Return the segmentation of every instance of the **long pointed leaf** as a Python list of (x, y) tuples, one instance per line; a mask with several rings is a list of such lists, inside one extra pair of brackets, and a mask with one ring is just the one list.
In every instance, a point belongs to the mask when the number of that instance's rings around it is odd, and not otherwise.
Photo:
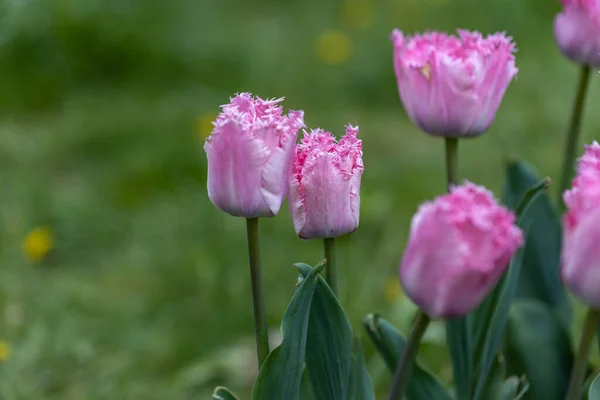
[(478, 400), (480, 397), (494, 359), (496, 356), (507, 321), (511, 304), (516, 294), (517, 284), (524, 252), (527, 245), (520, 248), (513, 257), (509, 266), (507, 274), (501, 284), (502, 289), (496, 306), (489, 322), (489, 325), (482, 348), (482, 352), (480, 357), (477, 370), (479, 373), (474, 393), (473, 400)]
[[(478, 365), (480, 369), (489, 369), (494, 358), (496, 349), (486, 348), (486, 340), (490, 328), (499, 328), (489, 324), (501, 301), (509, 301), (508, 307), (514, 296), (506, 300), (502, 295), (505, 285), (506, 274), (488, 296), (476, 310), (463, 318), (446, 321), (447, 340), (450, 352), (457, 395), (459, 400), (470, 400), (472, 391), (471, 385), (475, 382), (477, 390), (482, 390), (480, 379), (473, 381), (474, 365)], [(531, 206), (538, 196), (544, 192), (550, 184), (550, 180), (546, 178), (525, 191), (516, 207), (516, 214), (518, 218), (528, 213)], [(476, 364), (474, 359), (476, 354), (483, 355), (486, 359)], [(503, 323), (499, 327), (504, 327)]]
[[(487, 297), (472, 315), (473, 323), (474, 350), (476, 354), (481, 354), (483, 347), (486, 335), (492, 315), (497, 306), (506, 276), (505, 274), (501, 280)], [(522, 218), (529, 210), (534, 203), (537, 197), (544, 193), (550, 184), (550, 180), (547, 178), (542, 180), (526, 191), (519, 202), (516, 207), (516, 214), (520, 224), (523, 228), (525, 218)]]
[(453, 368), (453, 374), (458, 400), (469, 400), (470, 396), (471, 374), (473, 370), (473, 355), (474, 357), (472, 338), (472, 329), (471, 316), (469, 315), (460, 318), (445, 321), (447, 340)]
[[(571, 321), (572, 315), (571, 306), (560, 279), (560, 253), (562, 237), (562, 230), (560, 220), (555, 206), (547, 193), (540, 193), (531, 204), (531, 212), (527, 212), (526, 218), (523, 222), (531, 225), (531, 231), (528, 238), (528, 245), (524, 257), (517, 295), (518, 299), (532, 299), (541, 301), (549, 305), (558, 313), (567, 324)], [(531, 166), (523, 161), (517, 160), (511, 160), (507, 165), (503, 197), (505, 204), (511, 208), (516, 209), (518, 204), (527, 190), (537, 183), (539, 179)]]
[(525, 394), (524, 399), (534, 400), (538, 399), (551, 400), (560, 400), (565, 398), (574, 357), (568, 331), (562, 323), (558, 315), (549, 308), (547, 304), (538, 301), (528, 300), (516, 301), (511, 310), (506, 332), (505, 343), (505, 352), (507, 359), (507, 370), (512, 374), (527, 376), (530, 386), (529, 392)]
[(305, 358), (306, 340), (311, 305), (314, 292), (317, 285), (318, 274), (324, 269), (324, 262), (314, 267), (302, 282), (294, 294), (284, 315), (281, 328), (283, 338), (281, 345), (272, 351), (268, 356), (261, 368), (253, 389), (252, 394), (252, 400), (265, 400), (284, 399), (294, 400), (298, 398)]
[(529, 383), (524, 378), (520, 379), (516, 376), (511, 376), (506, 379), (506, 363), (503, 356), (498, 356), (494, 362), (491, 371), (484, 389), (481, 398), (487, 400), (518, 400), (526, 393), (529, 387)]
[[(388, 322), (376, 314), (370, 314), (364, 319), (363, 324), (369, 337), (384, 360), (388, 368), (393, 375), (396, 365), (406, 345), (405, 340), (397, 329)], [(406, 400), (451, 400), (450, 396), (439, 380), (431, 373), (417, 363), (415, 364), (412, 376), (408, 383), (406, 394)]]
[(214, 392), (212, 396), (212, 400), (237, 400), (237, 397), (230, 392), (228, 388), (222, 387), (217, 387)]
[(352, 371), (351, 376), (351, 388), (349, 398), (349, 400), (375, 400), (374, 392), (371, 381), (366, 368), (362, 343), (359, 337), (356, 353), (353, 357)]
[(588, 400), (600, 400), (600, 374), (598, 374), (593, 380), (589, 387), (588, 394)]
[[(497, 357), (494, 361), (487, 381), (482, 392), (482, 398), (488, 400), (505, 400), (503, 387), (504, 381), (506, 374), (504, 361), (502, 357)], [(512, 398), (508, 399), (512, 400)]]
[(302, 375), (300, 392), (299, 399), (302, 400), (315, 400), (315, 399), (312, 388), (309, 381), (308, 375), (306, 371), (306, 369), (305, 368)]
[[(310, 313), (306, 347), (306, 368), (315, 399), (320, 400), (347, 400), (348, 396), (350, 376), (352, 365), (352, 353), (353, 347), (351, 326), (338, 300), (323, 278), (319, 275), (312, 303)], [(294, 265), (304, 276), (308, 276), (312, 268), (308, 265), (299, 263)]]
[(517, 293), (522, 264), (524, 255), (531, 244), (529, 240), (531, 233), (529, 216), (535, 212), (534, 202), (546, 191), (551, 181), (547, 178), (527, 189), (516, 207), (516, 212), (519, 226), (525, 231), (526, 241), (525, 247), (519, 249), (511, 261), (508, 270), (489, 296), (471, 316), (474, 320), (475, 350), (479, 356), (476, 364), (477, 378), (474, 382), (474, 399), (477, 400), (480, 396), (487, 380), (490, 369), (499, 349), (501, 340), (508, 318), (510, 307)]

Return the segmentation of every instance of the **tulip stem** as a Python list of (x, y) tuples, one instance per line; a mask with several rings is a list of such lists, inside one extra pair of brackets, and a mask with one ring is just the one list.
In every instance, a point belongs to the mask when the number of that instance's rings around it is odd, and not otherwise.
[(404, 350), (397, 364), (388, 400), (400, 400), (403, 398), (407, 385), (412, 373), (413, 367), (421, 340), (431, 320), (426, 314), (419, 310), (414, 322)]
[(563, 205), (562, 194), (570, 185), (570, 182), (573, 176), (574, 170), (575, 157), (577, 150), (585, 101), (590, 78), (590, 67), (585, 65), (581, 67), (580, 78), (573, 108), (565, 145), (562, 172), (559, 189), (558, 197), (558, 205)]
[(458, 180), (458, 139), (451, 137), (445, 137), (446, 162), (447, 182), (448, 192), (451, 186), (457, 184)]
[(246, 220), (251, 283), (253, 303), (255, 331), (256, 339), (258, 363), (260, 369), (269, 352), (268, 326), (266, 316), (266, 309), (261, 269), (261, 265), (259, 243), (258, 218), (247, 218)]
[(324, 238), (324, 253), (326, 261), (326, 269), (325, 267), (326, 280), (331, 289), (337, 298), (338, 293), (337, 286), (337, 265), (335, 253), (335, 238)]
[(592, 308), (589, 308), (586, 316), (579, 346), (572, 371), (568, 391), (565, 400), (580, 400), (588, 362), (589, 354), (596, 331), (600, 315), (600, 311)]

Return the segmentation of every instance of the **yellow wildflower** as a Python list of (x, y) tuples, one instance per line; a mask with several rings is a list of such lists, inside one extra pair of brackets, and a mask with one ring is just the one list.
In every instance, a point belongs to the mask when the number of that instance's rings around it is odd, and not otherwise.
[(331, 65), (341, 64), (347, 61), (350, 57), (353, 51), (353, 45), (349, 37), (345, 32), (338, 30), (331, 30), (323, 33), (318, 39), (316, 45), (316, 51), (319, 58), (325, 63)]
[(199, 137), (203, 140), (209, 136), (212, 131), (213, 127), (213, 121), (215, 121), (218, 115), (213, 113), (208, 113), (201, 116), (197, 122), (197, 132)]
[(391, 276), (386, 279), (384, 286), (384, 296), (389, 303), (392, 303), (402, 297), (402, 289), (399, 280), (397, 276)]
[(11, 349), (8, 343), (0, 338), (0, 362), (3, 361), (7, 361), (10, 357), (11, 353)]
[(372, 24), (374, 19), (374, 13), (373, 0), (347, 0), (341, 5), (340, 16), (342, 23), (352, 29), (362, 29), (366, 28)]
[(43, 260), (52, 249), (54, 244), (54, 235), (50, 227), (46, 226), (42, 226), (34, 229), (28, 234), (23, 243), (22, 248), (24, 254), (30, 261), (39, 262)]

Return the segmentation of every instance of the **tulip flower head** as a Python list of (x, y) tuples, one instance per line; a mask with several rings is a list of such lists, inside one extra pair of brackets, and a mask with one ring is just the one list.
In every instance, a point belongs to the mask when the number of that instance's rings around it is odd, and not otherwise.
[(563, 197), (567, 210), (563, 219), (563, 240), (561, 274), (564, 283), (581, 301), (596, 308), (600, 307), (600, 144), (594, 143), (586, 146), (584, 155), (579, 161), (576, 175), (571, 189), (564, 192)]
[(426, 314), (433, 318), (450, 318), (463, 316), (478, 306), (499, 280), (515, 251), (523, 242), (523, 233), (515, 224), (515, 216), (511, 211), (499, 205), (488, 190), (467, 182), (463, 185), (453, 187), (450, 193), (439, 197), (432, 202), (427, 202), (420, 206), (412, 221), (409, 241), (400, 266), (400, 279), (405, 292)]
[(554, 23), (554, 32), (556, 41), (562, 53), (568, 58), (578, 63), (595, 67), (600, 67), (600, 1), (596, 0), (560, 0), (563, 5), (563, 9), (556, 17)]
[(288, 179), (298, 131), (304, 124), (302, 111), (290, 111), (287, 116), (282, 114), (282, 107), (278, 104), (284, 99), (264, 100), (247, 93), (242, 93), (232, 98), (229, 104), (221, 106), (223, 110), (214, 123), (214, 127), (204, 146), (208, 161), (208, 177), (207, 182), (209, 198), (214, 205), (229, 214), (248, 218), (273, 216), (277, 214), (287, 194)]
[(332, 238), (353, 232), (359, 225), (360, 191), (361, 177), (364, 169), (362, 159), (362, 142), (357, 138), (358, 128), (348, 125), (346, 131), (346, 135), (337, 142), (331, 133), (319, 129), (304, 133), (304, 137), (296, 149), (289, 186), (289, 204), (296, 233), (301, 239), (322, 238)]
[(396, 29), (391, 36), (394, 47), (394, 67), (401, 100), (411, 120), (425, 132), (435, 136), (464, 137), (472, 137), (480, 135), (486, 131), (492, 123), (508, 85), (518, 72), (515, 63), (515, 45), (510, 38), (501, 33), (490, 35), (485, 38), (479, 33), (459, 29), (458, 36), (435, 32), (406, 36)]

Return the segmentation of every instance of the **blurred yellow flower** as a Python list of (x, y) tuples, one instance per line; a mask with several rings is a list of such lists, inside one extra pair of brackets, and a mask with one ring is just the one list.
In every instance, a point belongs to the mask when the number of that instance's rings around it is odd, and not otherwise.
[(341, 5), (340, 16), (342, 23), (352, 29), (362, 29), (366, 28), (372, 24), (374, 19), (374, 13), (373, 0), (347, 0)]
[(3, 361), (7, 361), (10, 357), (11, 353), (11, 349), (8, 343), (0, 338), (0, 362)]
[(42, 261), (53, 247), (54, 243), (54, 235), (50, 227), (42, 226), (34, 229), (28, 234), (23, 243), (22, 248), (23, 252), (27, 258), (31, 261), (37, 262)]
[(316, 51), (318, 56), (324, 63), (332, 65), (345, 63), (349, 59), (353, 51), (353, 45), (349, 37), (345, 32), (338, 30), (331, 30), (323, 33), (318, 39), (316, 45)]
[(207, 138), (211, 134), (213, 127), (213, 121), (215, 121), (218, 115), (214, 113), (208, 113), (201, 116), (197, 122), (197, 133), (199, 137), (203, 140)]
[(402, 297), (402, 289), (399, 280), (397, 276), (391, 276), (386, 279), (384, 286), (384, 296), (386, 300), (390, 303), (392, 303)]

